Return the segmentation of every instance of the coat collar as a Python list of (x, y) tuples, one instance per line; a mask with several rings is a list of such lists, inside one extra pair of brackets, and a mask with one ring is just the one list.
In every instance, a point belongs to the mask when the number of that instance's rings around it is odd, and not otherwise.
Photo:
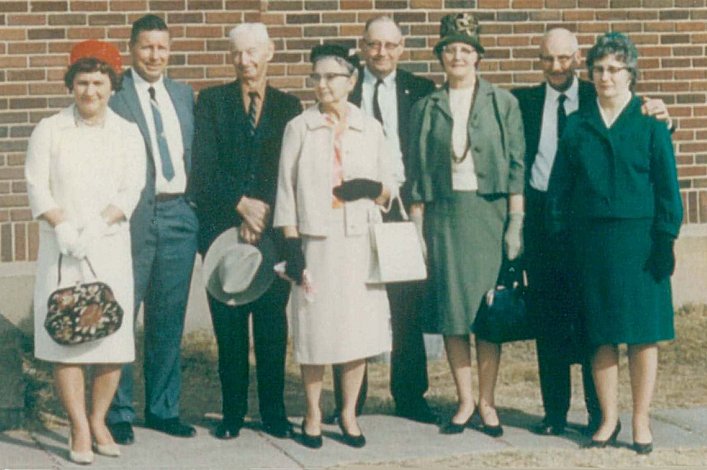
[[(314, 130), (323, 127), (330, 127), (324, 115), (319, 109), (317, 103), (303, 111), (303, 118), (309, 130)], [(348, 128), (363, 132), (364, 126), (364, 112), (359, 108), (351, 103), (347, 103), (349, 111), (348, 120)]]
[[(595, 101), (594, 103), (581, 109), (581, 121), (602, 135), (606, 135), (608, 130), (601, 116), (598, 103)], [(633, 96), (627, 106), (622, 111), (618, 118), (613, 123), (612, 128), (616, 128), (625, 127), (627, 119), (632, 119), (636, 114), (641, 115), (640, 106), (641, 108), (641, 102), (640, 98)]]
[[(75, 104), (71, 104), (71, 105), (59, 111), (59, 112), (56, 116), (56, 122), (58, 130), (68, 129), (77, 127), (75, 116)], [(116, 125), (121, 118), (109, 107), (106, 110), (106, 115), (104, 128), (110, 129), (114, 129)]]

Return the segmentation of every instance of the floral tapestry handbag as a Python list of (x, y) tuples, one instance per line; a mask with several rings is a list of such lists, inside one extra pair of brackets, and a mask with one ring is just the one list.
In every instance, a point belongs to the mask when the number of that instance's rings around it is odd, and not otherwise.
[[(89, 283), (78, 281), (74, 286), (59, 288), (49, 296), (47, 316), (43, 326), (53, 340), (62, 345), (75, 345), (97, 340), (112, 334), (119, 329), (122, 323), (124, 311), (116, 300), (112, 290), (107, 284), (97, 281)], [(61, 285), (61, 277), (62, 255), (59, 255), (57, 285)], [(84, 259), (95, 279), (98, 278), (89, 260)]]

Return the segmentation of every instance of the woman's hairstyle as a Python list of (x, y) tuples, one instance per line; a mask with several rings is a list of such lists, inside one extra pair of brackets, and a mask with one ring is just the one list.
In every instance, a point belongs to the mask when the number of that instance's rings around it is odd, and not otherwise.
[(93, 57), (85, 57), (78, 60), (68, 67), (67, 71), (64, 76), (64, 82), (69, 91), (73, 91), (73, 83), (77, 74), (82, 73), (87, 73), (100, 72), (108, 75), (110, 79), (112, 91), (116, 91), (120, 90), (122, 81), (122, 76), (117, 74), (111, 66), (104, 62)]
[(590, 77), (592, 77), (592, 69), (595, 62), (609, 55), (614, 55), (616, 59), (624, 63), (631, 76), (631, 82), (630, 87), (633, 92), (637, 80), (638, 70), (638, 52), (636, 46), (628, 37), (621, 33), (617, 32), (609, 32), (599, 37), (594, 45), (589, 51), (587, 55), (586, 62)]
[(317, 62), (324, 59), (333, 59), (339, 64), (346, 68), (347, 72), (352, 75), (358, 72), (359, 59), (356, 54), (349, 54), (348, 49), (343, 46), (336, 44), (320, 44), (312, 48), (310, 58), (312, 65), (316, 65)]

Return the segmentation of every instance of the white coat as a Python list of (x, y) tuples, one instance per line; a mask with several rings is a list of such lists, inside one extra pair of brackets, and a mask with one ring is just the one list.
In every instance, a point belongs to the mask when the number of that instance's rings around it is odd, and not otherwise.
[[(126, 220), (113, 224), (107, 234), (91, 246), (87, 255), (99, 279), (110, 286), (124, 311), (123, 324), (116, 333), (100, 340), (79, 345), (62, 346), (52, 340), (44, 328), (48, 297), (57, 287), (59, 250), (53, 228), (44, 220), (39, 220), (39, 248), (34, 296), (34, 323), (35, 357), (48, 361), (67, 363), (121, 363), (134, 361), (133, 318), (133, 284), (129, 220), (145, 183), (146, 155), (143, 140), (137, 127), (108, 109), (104, 125), (99, 127), (81, 126), (76, 122), (73, 105), (56, 114), (40, 121), (31, 135), (26, 158), (25, 170), (30, 206), (35, 219), (51, 209), (62, 208), (67, 220), (81, 230), (88, 221), (97, 216), (109, 204), (116, 206), (125, 214)], [(63, 256), (61, 287), (69, 286), (83, 278), (88, 282), (93, 279), (85, 263), (71, 256)]]

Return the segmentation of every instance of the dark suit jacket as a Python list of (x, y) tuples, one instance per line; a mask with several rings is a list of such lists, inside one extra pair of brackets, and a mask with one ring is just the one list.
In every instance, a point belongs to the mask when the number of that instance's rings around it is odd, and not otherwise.
[[(518, 100), (520, 106), (524, 128), (526, 149), (525, 158), (525, 168), (526, 182), (530, 181), (530, 172), (537, 154), (541, 132), (546, 88), (545, 82), (536, 86), (524, 88), (518, 88), (510, 90)], [(579, 110), (590, 104), (596, 99), (596, 93), (593, 83), (582, 80), (579, 80)]]
[[(431, 80), (421, 77), (415, 75), (402, 69), (396, 69), (396, 87), (398, 111), (398, 134), (403, 161), (403, 165), (407, 168), (409, 157), (409, 132), (410, 114), (413, 104), (430, 93), (435, 90), (435, 83)], [(364, 74), (360, 68), (357, 82), (355, 87), (348, 100), (360, 107), (362, 100), (362, 89)], [(402, 194), (401, 194), (405, 201), (409, 200), (407, 191), (408, 185), (406, 184)]]
[(301, 112), (302, 108), (299, 98), (267, 86), (260, 118), (255, 135), (252, 139), (247, 132), (247, 117), (241, 93), (240, 83), (238, 81), (201, 90), (195, 111), (194, 169), (188, 191), (190, 199), (196, 204), (200, 227), (199, 234), (199, 252), (204, 253), (219, 234), (228, 229), (240, 225), (241, 219), (234, 208), (243, 195), (264, 201), (274, 209), (277, 186), (279, 160), (284, 130), (287, 123)]
[(679, 190), (675, 160), (670, 133), (665, 124), (641, 113), (641, 98), (635, 96), (608, 130), (604, 124), (597, 103), (585, 107), (568, 118), (567, 125), (560, 140), (547, 194), (550, 230), (556, 232), (568, 228), (568, 223), (578, 220), (609, 218), (652, 218), (654, 222), (653, 230), (677, 238), (682, 219), (682, 204)]
[[(131, 217), (131, 232), (133, 257), (139, 256), (140, 249), (145, 245), (144, 241), (147, 234), (146, 228), (151, 224), (155, 209), (155, 166), (149, 129), (138, 98), (131, 69), (123, 74), (122, 88), (110, 98), (109, 105), (116, 113), (128, 120), (137, 124), (144, 139), (148, 157), (146, 168), (146, 183), (137, 206)], [(177, 82), (165, 77), (164, 82), (165, 87), (171, 99), (180, 123), (184, 152), (183, 159), (188, 180), (191, 167), (192, 144), (194, 133), (194, 95), (191, 86)]]

